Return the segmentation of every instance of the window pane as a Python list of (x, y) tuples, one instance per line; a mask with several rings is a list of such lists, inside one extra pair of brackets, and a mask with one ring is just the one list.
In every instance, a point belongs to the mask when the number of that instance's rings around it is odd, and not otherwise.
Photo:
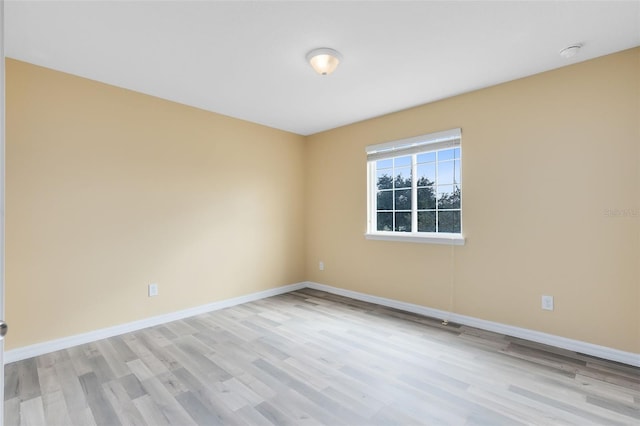
[(430, 211), (428, 212), (418, 212), (418, 232), (436, 232), (436, 215), (435, 211)]
[(395, 231), (400, 232), (411, 232), (411, 212), (402, 212), (400, 213), (395, 213)]
[(453, 149), (449, 149), (438, 151), (438, 161), (440, 161), (454, 159), (456, 148), (451, 148)]
[(389, 212), (390, 213), (377, 213), (377, 230), (380, 231), (392, 231), (393, 229), (393, 213)]
[(400, 157), (382, 159), (375, 161), (375, 166), (368, 169), (375, 172), (376, 198), (371, 213), (376, 215), (377, 222), (376, 231), (401, 233), (416, 232), (427, 233), (431, 232), (450, 233), (461, 233), (461, 147), (455, 145), (448, 148), (409, 155), (399, 153)]
[(411, 157), (410, 155), (408, 156), (398, 157), (393, 159), (394, 161), (394, 167), (402, 167), (411, 166)]
[(411, 187), (411, 167), (406, 168), (398, 168), (394, 169), (395, 179), (395, 188), (404, 188)]
[(425, 153), (417, 155), (417, 163), (435, 162), (436, 156), (435, 152), (428, 152), (430, 153)]
[(378, 169), (391, 168), (393, 164), (392, 159), (382, 159), (384, 160), (380, 160), (376, 161), (376, 169)]
[(430, 184), (435, 183), (435, 162), (430, 164), (419, 164), (417, 167), (417, 186), (427, 186)]
[(455, 167), (454, 161), (446, 161), (442, 162), (438, 162), (438, 184), (453, 184), (454, 182), (455, 171)]
[(377, 186), (379, 190), (386, 189), (391, 189), (393, 185), (393, 179), (391, 175), (391, 171), (390, 170), (386, 170), (384, 171), (377, 171)]
[(439, 185), (437, 190), (438, 202), (438, 209), (460, 209), (460, 200), (461, 192), (459, 186), (455, 185)]
[(394, 190), (395, 198), (395, 210), (411, 210), (411, 189), (404, 190)]
[(392, 191), (380, 191), (377, 195), (377, 210), (393, 210), (393, 195)]
[(418, 188), (417, 191), (418, 200), (417, 201), (417, 205), (418, 209), (435, 209), (436, 205), (435, 195), (433, 186), (423, 188)]
[(459, 233), (461, 228), (460, 221), (460, 211), (438, 211), (438, 232)]

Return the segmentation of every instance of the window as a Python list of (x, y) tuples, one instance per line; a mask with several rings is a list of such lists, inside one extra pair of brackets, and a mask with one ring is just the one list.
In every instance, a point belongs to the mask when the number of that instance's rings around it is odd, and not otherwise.
[(461, 204), (462, 189), (461, 172), (461, 129), (454, 129), (403, 140), (368, 146), (367, 150), (368, 172), (368, 225), (367, 238), (401, 240), (455, 244), (463, 244)]

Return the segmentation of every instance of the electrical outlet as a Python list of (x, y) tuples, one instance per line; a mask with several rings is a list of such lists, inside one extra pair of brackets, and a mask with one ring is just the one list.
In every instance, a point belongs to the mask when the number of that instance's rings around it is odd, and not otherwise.
[(319, 263), (319, 270), (322, 271), (324, 270), (324, 263), (325, 262), (321, 261)]
[(543, 295), (541, 299), (541, 308), (544, 310), (554, 311), (554, 301), (553, 296), (547, 295)]
[(157, 283), (153, 283), (148, 285), (148, 295), (149, 297), (153, 297), (158, 295), (158, 285)]

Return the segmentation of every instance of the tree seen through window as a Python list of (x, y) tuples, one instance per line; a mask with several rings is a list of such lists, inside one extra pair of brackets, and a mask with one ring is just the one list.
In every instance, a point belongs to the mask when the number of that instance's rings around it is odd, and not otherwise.
[[(461, 233), (461, 191), (460, 168), (460, 148), (454, 148), (385, 159), (376, 161), (377, 192), (376, 197), (376, 227), (377, 231)], [(414, 204), (412, 197), (417, 197)], [(413, 230), (413, 225), (418, 228)]]

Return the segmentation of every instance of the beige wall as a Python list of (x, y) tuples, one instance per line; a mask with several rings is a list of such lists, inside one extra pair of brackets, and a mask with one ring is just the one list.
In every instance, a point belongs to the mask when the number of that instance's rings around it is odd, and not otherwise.
[[(7, 60), (6, 269), (6, 318), (12, 329), (6, 341), (9, 349), (137, 320), (304, 280), (304, 138), (294, 135), (12, 60)], [(151, 281), (159, 284), (159, 297), (147, 298), (147, 286)]]
[[(640, 353), (640, 48), (631, 50), (311, 136), (307, 143), (307, 244), (306, 279), (342, 288), (431, 307), (628, 351)], [(462, 247), (366, 240), (366, 145), (459, 127), (463, 130), (463, 229), (468, 242)], [(541, 294), (554, 295), (556, 311), (541, 311)], [(625, 211), (632, 216), (612, 217), (605, 215), (607, 209)], [(325, 261), (325, 271), (318, 271), (319, 260)]]
[[(6, 344), (9, 349), (102, 328), (300, 281), (307, 280), (540, 331), (633, 352), (640, 352), (640, 217), (634, 214), (640, 207), (640, 48), (393, 114), (305, 138), (11, 60), (7, 61), (7, 192), (6, 317), (12, 328)], [(460, 247), (366, 240), (366, 145), (457, 127), (463, 128), (463, 224), (467, 245)], [(556, 311), (540, 310), (540, 294), (555, 295)], [(161, 296), (148, 299), (146, 285), (158, 281)], [(625, 217), (606, 216), (606, 209), (633, 213)], [(325, 261), (325, 271), (318, 271), (319, 260)]]

